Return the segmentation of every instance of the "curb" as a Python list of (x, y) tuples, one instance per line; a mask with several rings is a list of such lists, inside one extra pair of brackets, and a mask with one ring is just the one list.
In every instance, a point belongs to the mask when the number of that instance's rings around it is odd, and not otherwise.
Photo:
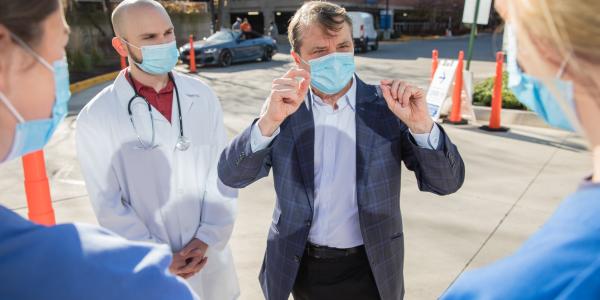
[(116, 71), (114, 72), (113, 72), (97, 76), (74, 83), (70, 85), (70, 90), (73, 94), (89, 88), (100, 83), (106, 82), (107, 81), (114, 80), (121, 71)]
[[(535, 127), (546, 128), (551, 128), (541, 119), (533, 112), (529, 111), (518, 110), (512, 109), (502, 109), (501, 116), (501, 125), (518, 125)], [(489, 107), (474, 106), (473, 108), (478, 122), (481, 123), (489, 121), (490, 114), (492, 109)]]
[[(451, 40), (467, 38), (469, 37), (469, 34), (464, 34), (460, 35), (455, 35), (451, 36), (439, 35), (417, 36), (403, 36), (396, 38), (387, 40), (381, 39), (379, 43), (385, 43), (404, 42), (417, 41), (440, 40)], [(477, 34), (478, 38), (480, 36), (488, 35), (491, 33), (485, 32)]]
[(380, 44), (391, 44), (401, 42), (420, 41), (433, 40), (437, 40), (443, 38), (443, 36), (435, 35), (431, 36), (412, 36), (402, 37), (391, 39), (385, 40), (383, 39), (379, 40)]

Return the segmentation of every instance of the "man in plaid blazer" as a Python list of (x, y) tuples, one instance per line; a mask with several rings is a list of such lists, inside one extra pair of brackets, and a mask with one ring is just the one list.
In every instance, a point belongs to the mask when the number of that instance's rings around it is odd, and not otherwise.
[(464, 180), (464, 164), (457, 149), (441, 127), (433, 123), (429, 115), (424, 91), (399, 80), (382, 80), (378, 86), (365, 84), (354, 73), (351, 21), (343, 8), (326, 2), (306, 2), (290, 22), (289, 35), (296, 67), (274, 81), (271, 93), (259, 118), (232, 141), (222, 154), (218, 168), (220, 180), (228, 186), (242, 188), (273, 172), (277, 199), (260, 277), (263, 293), (267, 299), (285, 300), (292, 292), (295, 299), (402, 299), (404, 294), (403, 273), (404, 242), (400, 205), (401, 161), (410, 170), (415, 172), (420, 190), (445, 195), (458, 191)]

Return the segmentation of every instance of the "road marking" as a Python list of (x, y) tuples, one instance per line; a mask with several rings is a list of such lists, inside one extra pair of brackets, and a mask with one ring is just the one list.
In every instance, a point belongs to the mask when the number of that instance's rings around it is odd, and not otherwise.
[(65, 179), (57, 179), (53, 181), (68, 184), (81, 186), (85, 186), (85, 182), (83, 180)]

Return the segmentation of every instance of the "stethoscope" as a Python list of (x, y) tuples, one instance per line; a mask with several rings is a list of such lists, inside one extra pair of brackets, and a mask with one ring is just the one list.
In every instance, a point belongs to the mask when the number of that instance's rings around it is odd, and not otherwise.
[[(152, 107), (150, 103), (143, 97), (137, 93), (137, 89), (135, 83), (130, 73), (129, 75), (132, 80), (130, 82), (134, 91), (134, 96), (129, 100), (128, 105), (128, 112), (130, 121), (135, 131), (138, 140), (141, 145), (140, 149), (147, 150), (153, 149), (159, 146), (155, 142), (155, 131), (154, 120), (152, 114)], [(150, 145), (147, 145), (141, 138), (135, 125), (131, 107), (132, 103), (136, 98), (142, 98), (147, 105), (149, 111), (151, 123), (152, 132), (152, 136)], [(173, 77), (172, 73), (168, 73), (169, 78), (173, 83), (176, 96), (179, 120), (179, 125), (180, 133), (176, 145), (176, 149), (180, 151), (186, 151), (190, 147), (191, 141), (185, 137), (183, 129), (183, 124), (182, 117), (179, 94), (177, 86)]]

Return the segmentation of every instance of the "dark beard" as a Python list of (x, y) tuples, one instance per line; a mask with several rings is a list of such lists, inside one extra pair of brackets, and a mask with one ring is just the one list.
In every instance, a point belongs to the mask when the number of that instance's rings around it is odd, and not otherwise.
[(126, 46), (128, 50), (129, 55), (136, 64), (140, 64), (142, 63), (142, 59), (135, 56), (133, 52), (132, 52), (129, 44), (125, 43)]

